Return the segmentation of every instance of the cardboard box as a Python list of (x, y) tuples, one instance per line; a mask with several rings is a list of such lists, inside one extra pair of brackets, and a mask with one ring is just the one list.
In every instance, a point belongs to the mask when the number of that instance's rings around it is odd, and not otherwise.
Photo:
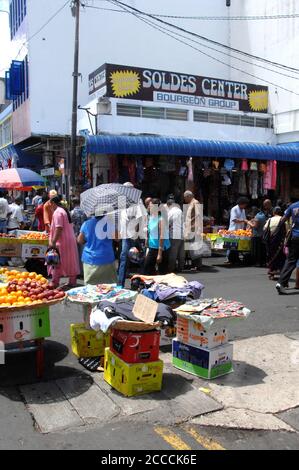
[(110, 350), (116, 355), (126, 362), (129, 363), (138, 363), (153, 362), (159, 359), (160, 336), (160, 331), (156, 330), (143, 332), (136, 332), (122, 331), (117, 329), (113, 329), (110, 338)]
[(5, 239), (1, 239), (0, 237), (0, 257), (21, 257), (22, 248), (20, 244), (13, 239), (11, 240)]
[(46, 252), (48, 247), (44, 245), (38, 244), (27, 244), (27, 241), (26, 244), (22, 244), (22, 252), (21, 257), (24, 258), (45, 258)]
[(183, 317), (178, 315), (177, 320), (177, 338), (180, 342), (198, 347), (201, 347), (205, 349), (212, 349), (217, 347), (228, 342), (228, 329), (224, 326), (222, 321), (216, 322), (217, 326), (211, 328), (206, 330), (202, 324)]
[(51, 336), (49, 310), (49, 306), (45, 306), (34, 309), (23, 310), (19, 312), (10, 312), (7, 310), (0, 313), (0, 341), (1, 341), (7, 344), (35, 339), (45, 338)]
[(184, 344), (175, 339), (173, 341), (173, 353), (172, 364), (177, 368), (202, 378), (211, 379), (227, 374), (233, 371), (233, 365), (232, 361), (233, 357), (233, 345), (230, 343), (220, 346), (212, 350), (207, 350)]
[(105, 353), (104, 376), (104, 380), (120, 393), (126, 396), (134, 396), (161, 390), (162, 386), (163, 364), (161, 360), (153, 362), (132, 364), (128, 364), (111, 352), (109, 348), (106, 348)]
[(70, 328), (72, 351), (77, 357), (89, 357), (104, 356), (105, 352), (105, 348), (109, 345), (109, 335), (102, 332), (86, 328), (85, 323), (80, 323), (76, 324), (71, 324)]

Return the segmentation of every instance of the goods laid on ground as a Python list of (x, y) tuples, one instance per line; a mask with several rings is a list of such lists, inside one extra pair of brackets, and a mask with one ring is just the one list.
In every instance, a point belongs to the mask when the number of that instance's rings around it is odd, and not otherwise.
[(199, 299), (204, 288), (203, 284), (197, 281), (192, 281), (188, 282), (183, 276), (179, 276), (175, 274), (168, 274), (170, 275), (154, 276), (136, 275), (131, 278), (131, 288), (141, 293), (149, 298), (158, 302), (162, 302), (171, 305), (181, 304), (191, 299)]
[(73, 354), (77, 356), (77, 357), (86, 358), (101, 356), (104, 356), (106, 347), (109, 346), (110, 341), (110, 337), (109, 333), (105, 333), (86, 328), (85, 323), (70, 324), (70, 329), (72, 349)]
[(85, 304), (96, 304), (102, 300), (109, 300), (113, 302), (117, 302), (127, 300), (133, 300), (137, 296), (137, 292), (121, 288), (115, 284), (102, 284), (98, 285), (89, 285), (72, 289), (67, 292), (69, 301)]
[(16, 230), (8, 234), (0, 234), (0, 257), (31, 259), (29, 258), (44, 258), (45, 256), (48, 244), (48, 237), (45, 233), (30, 231)]
[(147, 393), (151, 393), (156, 391), (160, 391), (162, 387), (163, 367), (163, 361), (159, 360), (154, 362), (140, 363), (128, 363), (122, 360), (117, 356), (107, 347), (105, 352), (104, 375), (104, 380), (116, 390), (120, 393), (126, 396), (135, 396)]
[(112, 285), (87, 286), (71, 290), (67, 293), (70, 301), (85, 304), (96, 305), (88, 315), (88, 322), (85, 314), (84, 323), (71, 325), (72, 350), (75, 355), (80, 357), (80, 364), (92, 371), (99, 370), (99, 365), (104, 364), (104, 380), (116, 390), (126, 396), (132, 396), (161, 390), (162, 384), (163, 362), (159, 360), (160, 334), (159, 327), (174, 326), (176, 315), (169, 306), (154, 301), (142, 295), (138, 295), (138, 291), (131, 291)]
[(173, 340), (173, 365), (177, 368), (206, 379), (212, 379), (230, 372), (233, 370), (232, 360), (233, 358), (233, 345), (229, 343), (229, 335), (228, 326), (229, 322), (238, 319), (246, 319), (251, 312), (241, 302), (220, 299), (204, 299), (195, 301), (191, 301), (175, 309), (177, 316), (177, 338)]
[(174, 339), (173, 342), (173, 357), (172, 362), (174, 367), (202, 378), (211, 379), (227, 374), (233, 371), (233, 345), (229, 343), (209, 350), (189, 345)]

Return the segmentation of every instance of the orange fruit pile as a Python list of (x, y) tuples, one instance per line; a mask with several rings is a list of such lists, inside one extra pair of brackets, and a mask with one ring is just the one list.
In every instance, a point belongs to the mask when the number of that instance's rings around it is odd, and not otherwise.
[(0, 273), (6, 278), (7, 286), (0, 288), (0, 308), (11, 307), (17, 307), (26, 306), (44, 303), (48, 301), (62, 299), (65, 295), (64, 293), (56, 289), (51, 289), (47, 280), (40, 274), (33, 272), (22, 272), (15, 270), (9, 270), (5, 268), (1, 268)]
[(48, 235), (44, 233), (34, 232), (36, 233), (33, 233), (23, 234), (19, 236), (19, 239), (30, 240), (46, 240), (48, 239)]

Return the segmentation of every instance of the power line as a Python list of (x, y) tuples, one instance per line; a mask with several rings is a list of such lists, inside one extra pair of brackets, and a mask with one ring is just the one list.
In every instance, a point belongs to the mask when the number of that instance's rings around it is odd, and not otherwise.
[(148, 17), (161, 23), (165, 25), (169, 26), (182, 32), (186, 33), (213, 44), (229, 50), (235, 52), (239, 54), (244, 55), (256, 60), (265, 62), (273, 66), (281, 68), (285, 68), (296, 73), (299, 73), (299, 69), (282, 64), (266, 59), (232, 47), (198, 34), (181, 27), (172, 23), (167, 22), (159, 18), (154, 17), (154, 16), (124, 3), (118, 0), (106, 0), (110, 3), (127, 8), (132, 11), (133, 11), (139, 15)]
[[(171, 15), (159, 14), (150, 12), (149, 14), (156, 17), (162, 18), (181, 19), (191, 20), (214, 21), (244, 21), (265, 20), (288, 19), (299, 18), (299, 13), (288, 14), (266, 15), (258, 15), (240, 16), (242, 15), (236, 16), (197, 16)], [(100, 8), (102, 9), (120, 12), (125, 14), (125, 11), (121, 10), (108, 9), (106, 8)], [(109, 0), (97, 0), (103, 2)]]
[[(178, 36), (184, 39), (186, 39), (207, 49), (214, 51), (218, 53), (250, 65), (254, 65), (264, 70), (270, 71), (270, 72), (296, 80), (299, 80), (299, 77), (297, 77), (274, 70), (263, 65), (256, 64), (252, 64), (252, 62), (246, 60), (231, 54), (207, 45), (203, 43), (187, 37), (181, 34), (177, 33), (174, 33)], [(129, 11), (127, 10), (120, 10), (110, 9), (108, 10), (115, 11), (116, 11), (124, 13), (133, 14)], [(93, 8), (103, 10), (101, 7), (97, 7), (85, 5), (88, 8)], [(169, 29), (165, 28), (162, 28), (166, 31), (173, 33), (173, 31)], [(104, 10), (106, 10), (106, 8), (105, 7)]]
[[(149, 20), (144, 19), (144, 18), (137, 14), (132, 12), (131, 14), (140, 20), (147, 24), (153, 28), (174, 39), (181, 43), (186, 45), (191, 48), (212, 59), (213, 60), (240, 72), (247, 75), (264, 82), (272, 85), (283, 90), (299, 96), (299, 93), (281, 86), (275, 83), (265, 79), (260, 78), (253, 74), (245, 71), (239, 68), (226, 63), (221, 60), (214, 57), (198, 48), (197, 48), (175, 36), (176, 33), (171, 34), (166, 32), (166, 28), (158, 26), (154, 24)], [(111, 0), (112, 2), (115, 0)]]

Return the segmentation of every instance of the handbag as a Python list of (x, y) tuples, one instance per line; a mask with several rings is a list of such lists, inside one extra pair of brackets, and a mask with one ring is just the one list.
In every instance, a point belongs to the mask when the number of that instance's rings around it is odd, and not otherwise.
[(48, 266), (58, 266), (60, 263), (60, 254), (57, 248), (48, 248), (45, 255), (45, 264)]
[(263, 233), (263, 235), (262, 239), (265, 244), (268, 244), (270, 240), (271, 233), (270, 220), (271, 220), (270, 218), (267, 224), (267, 227), (265, 229)]

